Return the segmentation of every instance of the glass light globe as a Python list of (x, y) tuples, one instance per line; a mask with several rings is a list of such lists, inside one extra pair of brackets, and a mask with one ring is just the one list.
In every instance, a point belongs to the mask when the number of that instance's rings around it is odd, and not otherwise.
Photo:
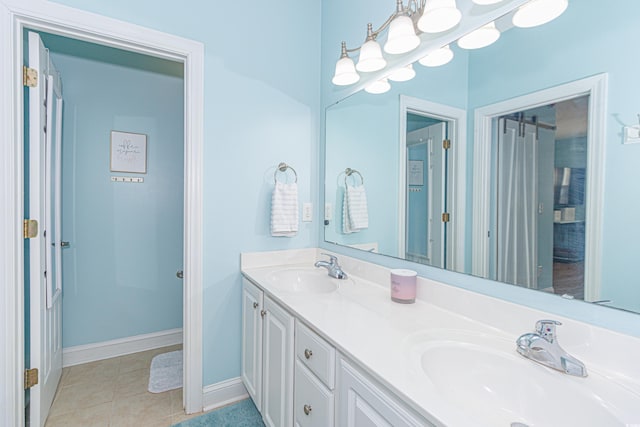
[(371, 72), (380, 70), (386, 66), (386, 60), (383, 58), (381, 48), (378, 42), (374, 40), (367, 40), (361, 47), (358, 62), (356, 65), (356, 70), (363, 72)]
[(357, 82), (360, 78), (359, 74), (356, 71), (354, 63), (352, 59), (347, 56), (339, 59), (336, 64), (334, 76), (332, 79), (332, 83), (340, 86), (349, 85)]
[(498, 3), (504, 0), (472, 0), (473, 2), (474, 3), (480, 5), (489, 5)]
[(402, 82), (410, 80), (415, 77), (416, 73), (414, 69), (412, 64), (408, 64), (407, 66), (395, 70), (392, 74), (388, 76), (388, 79), (394, 81), (398, 82)]
[(379, 80), (372, 83), (365, 87), (365, 91), (372, 94), (381, 94), (386, 92), (390, 90), (391, 86), (387, 79), (385, 78), (380, 80)]
[(450, 29), (457, 25), (460, 22), (462, 15), (461, 11), (457, 8), (455, 0), (427, 0), (423, 14), (417, 24), (418, 28), (425, 33), (439, 33)]
[(453, 51), (450, 49), (449, 44), (443, 47), (430, 53), (426, 56), (420, 59), (419, 62), (422, 65), (429, 67), (435, 67), (445, 65), (453, 59), (454, 55)]
[(495, 26), (495, 22), (492, 22), (480, 28), (465, 35), (458, 40), (458, 46), (464, 49), (477, 49), (488, 46), (498, 40), (500, 36), (500, 33)]
[(420, 38), (415, 34), (415, 30), (411, 18), (405, 15), (400, 15), (394, 18), (389, 27), (387, 40), (384, 46), (384, 51), (391, 54), (400, 54), (408, 52), (416, 48), (420, 43)]
[(532, 0), (519, 8), (514, 15), (512, 21), (515, 26), (523, 28), (528, 28), (533, 27), (547, 23), (561, 15), (568, 8), (568, 0)]

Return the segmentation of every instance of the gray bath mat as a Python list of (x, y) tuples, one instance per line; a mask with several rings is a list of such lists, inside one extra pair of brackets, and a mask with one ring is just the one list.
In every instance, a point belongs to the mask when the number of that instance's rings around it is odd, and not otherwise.
[(152, 393), (159, 393), (183, 387), (183, 351), (180, 350), (158, 355), (152, 359), (151, 364), (148, 391)]

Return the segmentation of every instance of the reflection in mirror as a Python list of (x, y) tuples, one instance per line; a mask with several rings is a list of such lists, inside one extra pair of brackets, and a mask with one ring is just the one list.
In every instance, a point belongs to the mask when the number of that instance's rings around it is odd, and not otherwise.
[[(640, 181), (640, 146), (629, 132), (638, 122), (640, 88), (625, 46), (640, 35), (635, 17), (640, 15), (640, 2), (624, 2), (616, 7), (594, 8), (586, 2), (571, 2), (563, 16), (536, 29), (511, 28), (492, 46), (476, 51), (465, 51), (452, 44), (455, 59), (442, 67), (426, 69), (414, 64), (418, 76), (411, 82), (396, 84), (384, 95), (357, 93), (326, 109), (326, 201), (331, 207), (332, 217), (325, 229), (325, 241), (356, 247), (360, 245), (384, 254), (521, 286), (640, 313), (640, 286), (635, 268), (640, 250), (640, 198), (636, 183)], [(367, 184), (369, 228), (346, 236), (341, 231), (343, 173), (347, 166), (361, 171)], [(437, 109), (406, 108), (402, 100), (409, 97), (464, 112), (461, 120), (449, 121), (453, 115)], [(421, 151), (419, 139), (440, 138), (452, 140), (452, 148), (441, 156), (430, 148)], [(449, 213), (449, 222), (442, 224), (442, 213)], [(463, 126), (471, 127), (462, 137)]]

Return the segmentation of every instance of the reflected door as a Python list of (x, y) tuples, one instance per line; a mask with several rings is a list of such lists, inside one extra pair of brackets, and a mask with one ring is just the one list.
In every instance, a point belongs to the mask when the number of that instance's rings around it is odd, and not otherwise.
[(447, 155), (442, 143), (447, 138), (447, 122), (441, 122), (422, 128), (407, 133), (407, 200), (406, 259), (442, 268), (446, 268), (446, 224), (443, 220), (442, 215), (446, 210), (446, 167)]

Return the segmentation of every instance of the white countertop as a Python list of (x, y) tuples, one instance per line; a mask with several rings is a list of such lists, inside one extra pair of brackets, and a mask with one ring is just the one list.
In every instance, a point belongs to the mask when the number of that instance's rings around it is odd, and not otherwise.
[[(482, 425), (462, 408), (448, 400), (425, 378), (409, 349), (419, 336), (426, 333), (444, 337), (465, 334), (476, 338), (486, 336), (492, 346), (517, 355), (515, 341), (519, 335), (532, 330), (537, 319), (550, 318), (561, 320), (564, 324), (558, 332), (560, 343), (567, 351), (585, 362), (589, 372), (595, 372), (622, 384), (639, 396), (638, 407), (640, 407), (640, 362), (640, 340), (586, 324), (539, 311), (419, 277), (418, 284), (418, 298), (414, 304), (399, 304), (391, 301), (389, 289), (389, 269), (348, 257), (339, 256), (341, 266), (349, 275), (349, 279), (339, 281), (338, 292), (307, 294), (299, 294), (281, 291), (269, 284), (268, 275), (284, 268), (310, 268), (316, 260), (324, 258), (314, 249), (242, 254), (242, 274), (335, 346), (341, 352), (354, 360), (431, 422), (446, 426)], [(568, 376), (531, 362), (537, 374), (564, 377), (569, 381), (595, 381), (591, 376), (583, 379)], [(617, 345), (621, 351), (612, 351)], [(640, 423), (640, 416), (634, 422)]]

